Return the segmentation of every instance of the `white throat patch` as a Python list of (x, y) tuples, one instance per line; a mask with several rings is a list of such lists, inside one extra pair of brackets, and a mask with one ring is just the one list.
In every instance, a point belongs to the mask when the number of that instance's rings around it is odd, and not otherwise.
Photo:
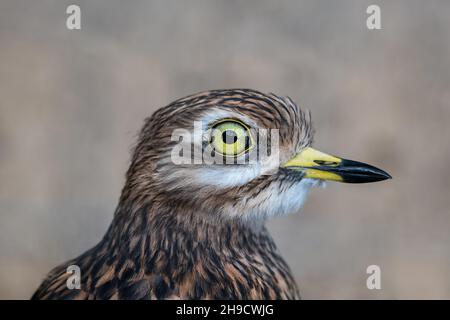
[(260, 193), (257, 197), (250, 199), (247, 203), (246, 207), (250, 208), (250, 210), (247, 209), (243, 218), (254, 219), (258, 219), (262, 218), (265, 219), (277, 216), (281, 216), (297, 212), (300, 210), (304, 203), (311, 187), (316, 186), (321, 183), (317, 180), (307, 179), (303, 179), (300, 181), (287, 187), (280, 188), (279, 183), (274, 183), (266, 190)]

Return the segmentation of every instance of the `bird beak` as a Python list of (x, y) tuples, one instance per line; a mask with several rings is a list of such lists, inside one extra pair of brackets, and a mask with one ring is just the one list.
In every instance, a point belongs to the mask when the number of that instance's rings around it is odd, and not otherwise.
[(350, 183), (365, 183), (385, 180), (392, 178), (389, 174), (382, 170), (367, 164), (355, 161), (343, 159), (323, 153), (312, 148), (309, 147), (304, 149), (299, 153), (280, 167), (292, 170), (304, 171), (304, 178), (336, 181)]

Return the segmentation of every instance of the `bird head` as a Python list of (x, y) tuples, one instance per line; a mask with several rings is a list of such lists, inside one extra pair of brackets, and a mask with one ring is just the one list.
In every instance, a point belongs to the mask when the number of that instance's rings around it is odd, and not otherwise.
[(310, 116), (289, 98), (246, 89), (208, 91), (182, 98), (155, 112), (146, 122), (140, 134), (129, 172), (126, 195), (142, 202), (146, 199), (192, 212), (199, 216), (208, 216), (216, 218), (236, 218), (244, 220), (254, 220), (298, 211), (302, 205), (310, 188), (326, 180), (351, 183), (375, 182), (390, 178), (389, 174), (365, 163), (348, 160), (312, 149), (313, 131)]

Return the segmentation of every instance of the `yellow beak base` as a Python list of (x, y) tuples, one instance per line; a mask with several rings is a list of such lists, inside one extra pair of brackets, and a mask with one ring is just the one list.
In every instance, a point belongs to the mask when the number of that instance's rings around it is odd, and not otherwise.
[(363, 183), (380, 181), (392, 178), (387, 172), (367, 164), (360, 162), (344, 159), (327, 154), (309, 147), (307, 147), (280, 167), (290, 170), (302, 171), (304, 174), (304, 178), (334, 181), (352, 183)]

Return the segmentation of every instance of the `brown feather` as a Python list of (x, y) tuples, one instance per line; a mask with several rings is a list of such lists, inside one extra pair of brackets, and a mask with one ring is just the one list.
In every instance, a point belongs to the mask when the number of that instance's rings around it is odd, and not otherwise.
[[(125, 185), (111, 225), (101, 242), (86, 253), (53, 269), (35, 293), (32, 299), (299, 299), (299, 293), (289, 268), (280, 255), (272, 239), (264, 226), (264, 220), (249, 222), (242, 218), (251, 199), (275, 186), (281, 190), (289, 186), (295, 178), (280, 171), (272, 175), (256, 178), (246, 184), (220, 189), (204, 186), (192, 186), (188, 189), (181, 181), (165, 179), (167, 168), (160, 162), (162, 155), (167, 155), (174, 143), (170, 139), (173, 128), (192, 128), (192, 121), (212, 108), (228, 110), (251, 117), (263, 127), (280, 129), (280, 144), (285, 152), (282, 156), (288, 157), (311, 142), (313, 134), (309, 119), (290, 99), (261, 93), (253, 90), (236, 89), (232, 90), (216, 90), (199, 93), (176, 101), (154, 113), (152, 117), (146, 120), (133, 154)], [(66, 285), (69, 274), (65, 272), (68, 265), (78, 265), (81, 270), (81, 289), (68, 289)], [(224, 215), (225, 208), (232, 208), (238, 213), (232, 217)]]

